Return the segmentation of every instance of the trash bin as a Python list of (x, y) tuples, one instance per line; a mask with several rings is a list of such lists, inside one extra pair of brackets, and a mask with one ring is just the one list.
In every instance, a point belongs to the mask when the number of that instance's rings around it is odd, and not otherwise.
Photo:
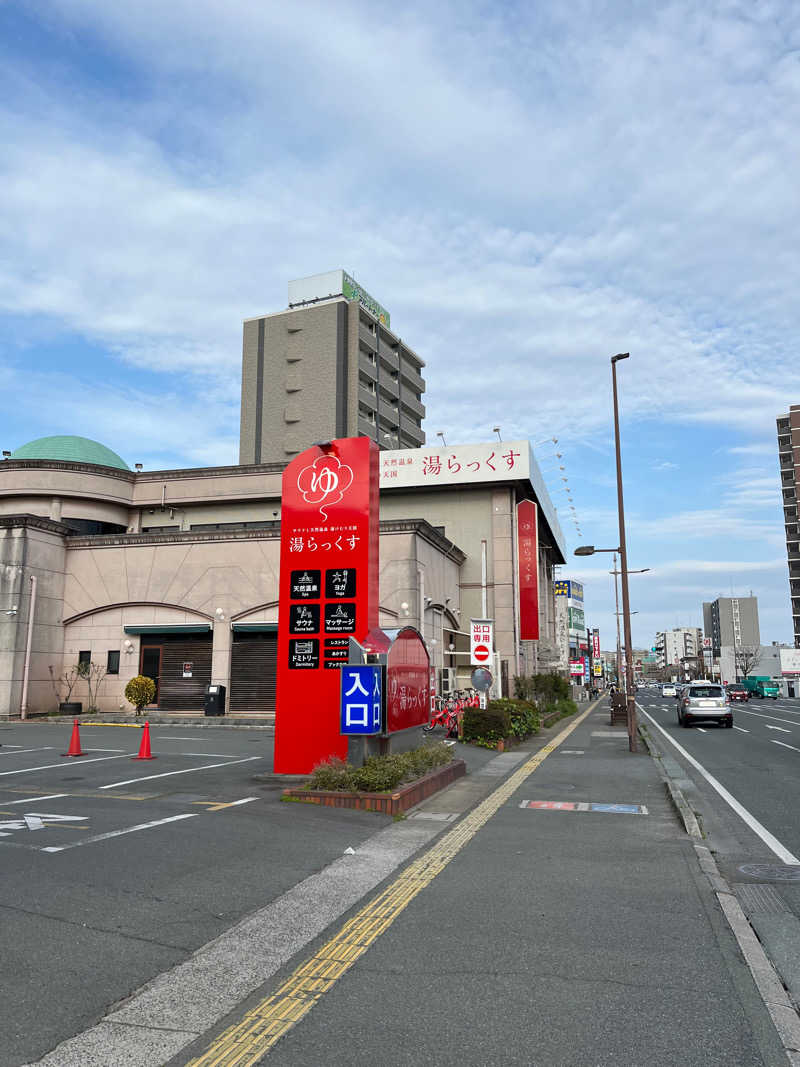
[(205, 688), (204, 703), (204, 712), (205, 716), (223, 716), (225, 713), (225, 701), (226, 687), (223, 685), (210, 685)]

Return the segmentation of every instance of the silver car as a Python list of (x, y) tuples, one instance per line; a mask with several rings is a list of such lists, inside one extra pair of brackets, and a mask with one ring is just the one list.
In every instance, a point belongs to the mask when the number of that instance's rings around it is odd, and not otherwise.
[(678, 698), (678, 720), (681, 726), (688, 727), (695, 721), (711, 721), (718, 722), (731, 729), (733, 725), (733, 714), (730, 700), (722, 685), (708, 682), (692, 682), (683, 687)]

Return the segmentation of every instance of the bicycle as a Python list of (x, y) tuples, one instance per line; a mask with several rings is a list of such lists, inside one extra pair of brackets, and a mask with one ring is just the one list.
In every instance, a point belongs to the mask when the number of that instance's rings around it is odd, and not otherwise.
[(435, 708), (428, 723), (422, 726), (422, 730), (426, 733), (431, 733), (439, 726), (443, 726), (446, 738), (457, 736), (458, 728), (458, 713), (461, 709), (460, 703), (453, 698), (435, 697)]

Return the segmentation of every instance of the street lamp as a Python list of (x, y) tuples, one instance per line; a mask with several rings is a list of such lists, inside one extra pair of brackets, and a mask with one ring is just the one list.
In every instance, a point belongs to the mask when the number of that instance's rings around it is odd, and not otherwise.
[(637, 732), (631, 631), (627, 559), (624, 513), (619, 425), (616, 365), (618, 361), (629, 358), (630, 353), (620, 353), (611, 358), (613, 396), (619, 531), (619, 546), (615, 549), (598, 549), (591, 545), (578, 547), (575, 551), (576, 556), (588, 556), (600, 552), (620, 553), (620, 573), (622, 580), (622, 611), (626, 664), (625, 679), (626, 701), (626, 718), (630, 752), (637, 752)]

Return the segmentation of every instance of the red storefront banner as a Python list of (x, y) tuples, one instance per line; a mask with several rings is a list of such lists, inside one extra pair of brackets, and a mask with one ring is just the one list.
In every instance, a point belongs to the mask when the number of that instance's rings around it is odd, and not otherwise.
[(520, 640), (539, 640), (539, 581), (538, 558), (538, 506), (534, 501), (524, 500), (517, 503), (517, 531), (520, 611)]
[(430, 661), (424, 642), (416, 630), (409, 627), (400, 630), (389, 651), (387, 665), (387, 732), (391, 733), (427, 723), (430, 718)]
[(592, 654), (595, 659), (599, 659), (601, 654), (600, 646), (599, 629), (593, 629), (592, 634)]
[(367, 437), (334, 440), (327, 446), (312, 446), (293, 460), (284, 471), (282, 483), (281, 535), (274, 772), (301, 775), (331, 756), (346, 757), (348, 741), (340, 732), (340, 667), (348, 662), (349, 637), (362, 641), (378, 622), (379, 490), (378, 447)]

